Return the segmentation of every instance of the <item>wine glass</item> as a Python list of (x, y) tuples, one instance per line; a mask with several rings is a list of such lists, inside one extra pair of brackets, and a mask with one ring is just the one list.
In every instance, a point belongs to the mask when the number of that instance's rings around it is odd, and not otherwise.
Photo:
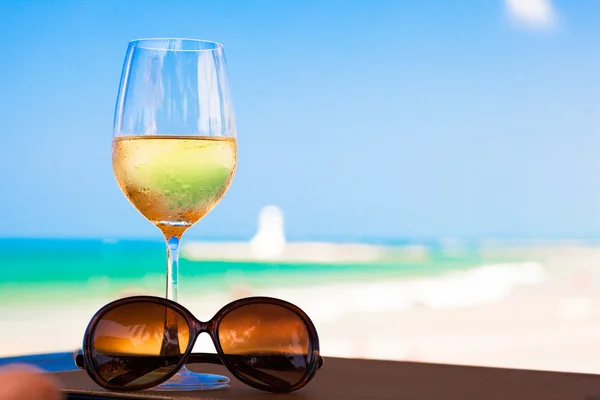
[[(235, 121), (229, 92), (223, 46), (215, 42), (193, 39), (161, 38), (133, 40), (129, 44), (123, 67), (115, 113), (112, 152), (113, 171), (119, 186), (133, 206), (162, 231), (167, 244), (167, 269), (166, 298), (177, 301), (179, 243), (184, 232), (213, 209), (228, 190), (236, 170), (237, 150)], [(185, 368), (175, 376), (156, 388), (164, 390), (195, 390), (224, 388), (229, 386), (229, 378), (217, 375), (195, 374)], [(165, 331), (174, 327), (165, 325)]]

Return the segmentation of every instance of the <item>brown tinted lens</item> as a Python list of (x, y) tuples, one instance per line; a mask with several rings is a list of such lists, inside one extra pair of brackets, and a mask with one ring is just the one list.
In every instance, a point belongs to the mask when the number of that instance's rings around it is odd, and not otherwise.
[(190, 333), (190, 329), (186, 320), (181, 314), (163, 305), (145, 302), (136, 302), (117, 307), (104, 314), (97, 323), (92, 333), (92, 352), (95, 369), (103, 380), (112, 385), (134, 387), (151, 383), (160, 379), (172, 371), (181, 360), (188, 346)]
[(312, 360), (312, 350), (308, 328), (303, 320), (294, 312), (284, 307), (271, 304), (250, 304), (236, 309), (228, 313), (221, 321), (218, 331), (218, 337), (223, 352), (232, 366), (242, 375), (248, 379), (263, 385), (273, 386), (282, 389), (293, 386), (301, 380)]

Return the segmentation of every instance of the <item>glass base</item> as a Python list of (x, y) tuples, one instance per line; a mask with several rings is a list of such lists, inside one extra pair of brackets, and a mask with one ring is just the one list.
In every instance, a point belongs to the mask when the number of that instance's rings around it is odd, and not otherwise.
[(224, 376), (211, 374), (197, 373), (192, 372), (184, 366), (178, 373), (165, 382), (151, 389), (151, 390), (166, 391), (202, 391), (224, 389), (230, 387), (230, 379)]

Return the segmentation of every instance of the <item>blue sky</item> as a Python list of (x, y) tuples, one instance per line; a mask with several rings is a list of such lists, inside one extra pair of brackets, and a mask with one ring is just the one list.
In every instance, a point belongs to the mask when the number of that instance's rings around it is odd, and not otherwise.
[(485, 1), (299, 1), (0, 1), (0, 32), (3, 38), (0, 77), (2, 195), (0, 237), (158, 237), (159, 233), (124, 199), (112, 175), (110, 152), (113, 113), (122, 63), (128, 40), (143, 37), (192, 37), (219, 41), (225, 45), (238, 129), (239, 165), (232, 187), (220, 205), (188, 233), (196, 237), (249, 237), (255, 232), (257, 211), (266, 204), (276, 204), (285, 210), (287, 235), (298, 237), (588, 237), (600, 237), (600, 1), (493, 0)]

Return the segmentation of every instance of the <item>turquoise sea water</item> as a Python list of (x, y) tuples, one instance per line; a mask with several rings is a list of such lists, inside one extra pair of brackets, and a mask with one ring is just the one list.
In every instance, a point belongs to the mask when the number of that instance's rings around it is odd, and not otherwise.
[[(95, 240), (6, 239), (0, 239), (0, 304), (12, 301), (49, 301), (76, 294), (87, 297), (131, 290), (160, 295), (164, 291), (166, 254), (165, 246), (159, 241), (127, 240), (109, 241)], [(463, 251), (458, 254), (449, 255), (432, 247), (424, 258), (417, 259), (393, 257), (374, 263), (318, 264), (306, 264), (258, 262), (193, 261), (182, 259), (180, 265), (180, 290), (193, 291), (207, 291), (222, 290), (235, 285), (248, 285), (253, 287), (313, 285), (343, 282), (407, 277), (418, 275), (436, 274), (446, 271), (472, 268), (490, 260), (482, 260), (476, 250)]]

